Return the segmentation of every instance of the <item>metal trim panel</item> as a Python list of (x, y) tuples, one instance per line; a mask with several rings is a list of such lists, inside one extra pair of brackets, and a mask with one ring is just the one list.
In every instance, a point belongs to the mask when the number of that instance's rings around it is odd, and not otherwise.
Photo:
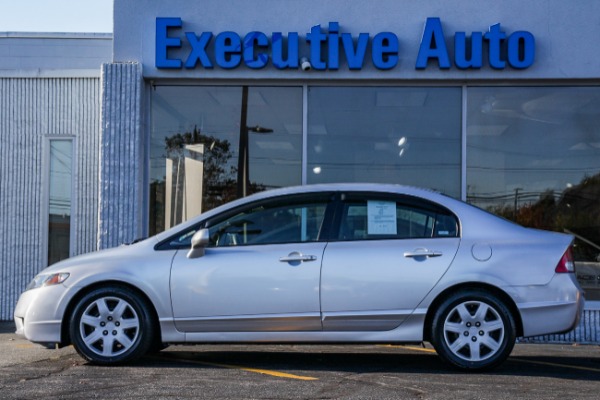
[(305, 314), (277, 315), (266, 315), (234, 317), (206, 317), (190, 319), (176, 319), (175, 323), (179, 330), (187, 332), (191, 331), (196, 327), (201, 326), (203, 332), (262, 332), (275, 331), (279, 332), (292, 331), (320, 331), (321, 327), (320, 314)]

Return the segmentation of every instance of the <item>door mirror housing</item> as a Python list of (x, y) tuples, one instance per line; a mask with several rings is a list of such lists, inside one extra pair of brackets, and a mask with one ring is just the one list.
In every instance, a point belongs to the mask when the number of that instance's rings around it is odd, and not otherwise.
[(191, 248), (187, 254), (187, 258), (191, 259), (198, 258), (204, 256), (206, 247), (208, 246), (210, 237), (208, 229), (201, 229), (192, 236), (191, 243)]

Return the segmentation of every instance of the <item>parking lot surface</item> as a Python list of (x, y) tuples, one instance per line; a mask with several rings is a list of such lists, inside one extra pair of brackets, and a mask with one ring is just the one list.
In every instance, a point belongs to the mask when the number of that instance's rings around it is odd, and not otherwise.
[(518, 344), (507, 362), (492, 372), (471, 374), (457, 371), (443, 364), (430, 347), (382, 345), (222, 345), (172, 346), (129, 365), (118, 367), (99, 367), (88, 364), (70, 347), (57, 350), (48, 350), (28, 342), (14, 335), (14, 325), (0, 322), (0, 398), (5, 399), (45, 399), (51, 396), (59, 399), (380, 399), (600, 399), (600, 347), (593, 345), (560, 345)]

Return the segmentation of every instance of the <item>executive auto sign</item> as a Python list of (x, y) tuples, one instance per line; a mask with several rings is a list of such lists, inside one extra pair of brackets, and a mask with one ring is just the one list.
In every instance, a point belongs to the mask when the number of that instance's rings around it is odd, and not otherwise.
[[(307, 47), (305, 55), (300, 53), (301, 38), (298, 32), (274, 32), (270, 35), (259, 31), (253, 31), (241, 36), (232, 30), (215, 34), (211, 32), (183, 32), (182, 18), (168, 18), (158, 17), (156, 21), (156, 39), (155, 66), (159, 69), (180, 69), (211, 68), (233, 69), (243, 65), (252, 69), (265, 68), (270, 62), (276, 69), (293, 69), (338, 70), (341, 64), (340, 60), (343, 54), (349, 70), (360, 70), (370, 61), (374, 67), (380, 70), (389, 70), (397, 67), (401, 50), (399, 38), (392, 32), (381, 32), (376, 34), (360, 33), (356, 36), (351, 33), (341, 31), (339, 22), (329, 22), (326, 30), (320, 25), (314, 25), (304, 37)], [(486, 66), (501, 70), (506, 68), (525, 69), (531, 66), (535, 59), (535, 39), (533, 34), (527, 31), (516, 31), (509, 34), (503, 31), (499, 23), (489, 27), (487, 32), (473, 32), (467, 36), (466, 32), (455, 32), (451, 39), (446, 36), (440, 18), (431, 18), (426, 20), (414, 68), (422, 70), (432, 67), (443, 69), (479, 69)], [(175, 50), (183, 48), (185, 42), (186, 54), (172, 54)], [(449, 51), (449, 40), (454, 40), (453, 52)]]

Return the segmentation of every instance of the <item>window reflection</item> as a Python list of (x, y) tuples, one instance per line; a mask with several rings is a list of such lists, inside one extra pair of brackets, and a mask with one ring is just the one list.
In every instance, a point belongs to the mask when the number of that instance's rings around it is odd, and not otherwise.
[(302, 89), (298, 87), (245, 87), (156, 86), (152, 94), (152, 124), (150, 146), (150, 234), (155, 234), (198, 214), (239, 197), (269, 188), (301, 184), (302, 124)]
[(71, 212), (72, 201), (71, 197), (72, 193), (72, 167), (73, 149), (72, 140), (56, 139), (52, 139), (49, 143), (49, 177), (48, 188), (49, 192), (48, 251), (48, 265), (51, 265), (70, 256)]
[(327, 205), (325, 202), (319, 203), (314, 203), (287, 205), (269, 205), (246, 210), (224, 221), (218, 223), (210, 227), (210, 246), (215, 247), (285, 243), (295, 243), (317, 241)]
[(600, 299), (600, 171), (600, 88), (590, 87), (512, 87), (496, 88), (482, 87), (468, 89), (467, 134), (467, 200), (474, 204), (526, 226), (571, 233), (577, 237), (574, 252), (578, 277), (584, 288), (588, 299)]
[(308, 183), (359, 182), (395, 183), (433, 188), (455, 197), (460, 197), (461, 123), (461, 88), (430, 88), (348, 87), (310, 87), (308, 98)]

